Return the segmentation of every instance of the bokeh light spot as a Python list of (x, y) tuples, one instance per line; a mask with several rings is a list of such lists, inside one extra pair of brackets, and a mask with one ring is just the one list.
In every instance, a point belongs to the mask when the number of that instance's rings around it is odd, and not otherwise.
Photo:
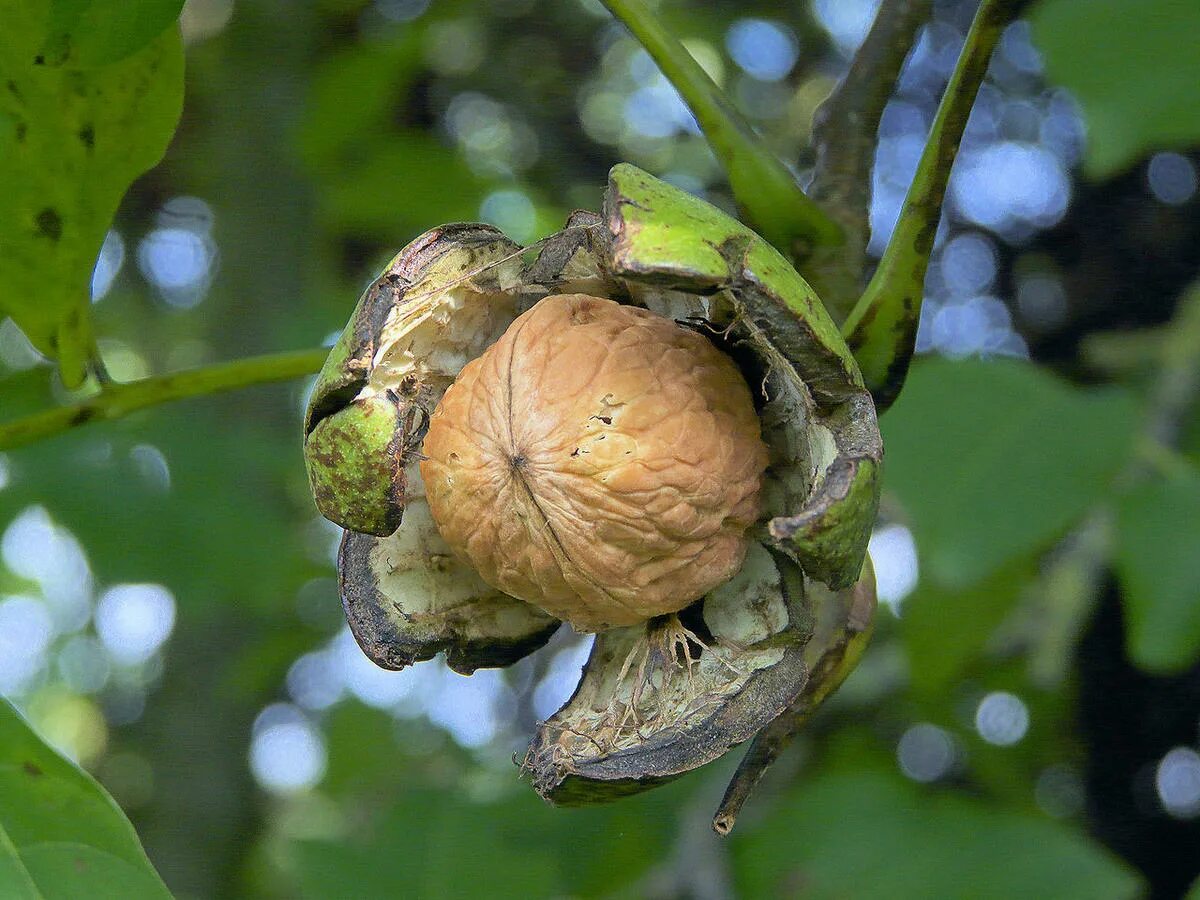
[(594, 642), (594, 635), (588, 635), (557, 652), (552, 659), (545, 675), (533, 692), (533, 708), (538, 718), (544, 720), (548, 718), (562, 706), (572, 694), (580, 681), (582, 669), (592, 649)]
[(924, 783), (934, 782), (950, 774), (956, 766), (958, 755), (957, 743), (946, 730), (929, 723), (919, 723), (906, 730), (897, 745), (897, 758), (900, 769), (910, 779)]
[(1164, 808), (1171, 816), (1181, 819), (1189, 819), (1200, 816), (1200, 753), (1189, 747), (1176, 747), (1169, 751), (1159, 763), (1156, 770), (1155, 785), (1160, 800)]
[(257, 782), (266, 789), (279, 793), (294, 793), (306, 790), (318, 784), (326, 770), (327, 756), (323, 736), (297, 707), (286, 704), (274, 704), (259, 714), (254, 726), (250, 754), (250, 768)]
[(54, 635), (53, 621), (45, 605), (35, 598), (19, 595), (0, 600), (0, 695), (20, 694), (45, 664), (45, 656)]
[(91, 614), (92, 574), (81, 544), (69, 530), (55, 524), (42, 506), (29, 506), (12, 520), (0, 541), (0, 555), (13, 573), (38, 583), (58, 633), (66, 634), (79, 630), (86, 624)]
[(1171, 152), (1162, 152), (1154, 155), (1150, 160), (1147, 167), (1147, 179), (1149, 190), (1160, 202), (1171, 205), (1179, 205), (1187, 202), (1195, 195), (1198, 183), (1196, 167), (1190, 159), (1180, 154)]
[(996, 278), (998, 263), (996, 249), (992, 240), (979, 232), (963, 232), (948, 241), (942, 250), (940, 262), (942, 277), (946, 287), (952, 295), (968, 295), (984, 293), (991, 288)]
[(114, 229), (108, 231), (102, 245), (93, 274), (91, 285), (91, 298), (93, 303), (98, 302), (109, 292), (124, 263), (125, 257), (125, 243), (120, 233)]
[(728, 30), (725, 42), (731, 58), (747, 73), (757, 79), (770, 82), (781, 80), (791, 72), (799, 58), (799, 43), (793, 32), (783, 24), (763, 19), (749, 18), (737, 20)]
[(869, 30), (879, 5), (879, 0), (815, 0), (814, 11), (819, 22), (831, 36), (843, 54), (850, 55), (859, 47)]
[(166, 493), (170, 490), (171, 484), (170, 468), (163, 452), (152, 444), (140, 444), (133, 447), (129, 452), (129, 456), (142, 479), (147, 486), (160, 493)]
[(906, 526), (893, 524), (876, 529), (870, 539), (868, 548), (875, 571), (878, 599), (889, 606), (893, 612), (898, 614), (901, 603), (916, 587), (919, 575), (917, 549), (912, 533)]
[(984, 740), (998, 746), (1010, 746), (1020, 741), (1028, 731), (1029, 723), (1029, 712), (1024, 702), (1017, 696), (1008, 692), (998, 691), (987, 694), (978, 705), (975, 716), (975, 728)]
[(430, 721), (446, 730), (462, 747), (480, 747), (495, 738), (502, 727), (501, 708), (505, 699), (511, 707), (511, 692), (499, 671), (492, 669), (482, 669), (467, 677), (443, 667), (441, 682), (438, 690), (427, 695), (426, 713)]
[(4, 318), (0, 323), (0, 362), (9, 369), (17, 371), (24, 371), (47, 361), (45, 357), (33, 346), (24, 333), (11, 318)]
[(956, 207), (965, 218), (1012, 239), (1023, 239), (1034, 229), (1047, 228), (1057, 223), (1065, 213), (1070, 197), (1070, 182), (1062, 163), (1054, 154), (1039, 145), (1012, 141), (998, 141), (976, 152), (962, 155), (951, 176), (951, 191)]
[(99, 599), (95, 614), (95, 625), (99, 637), (115, 660), (125, 665), (138, 665), (146, 662), (155, 654), (170, 635), (175, 623), (176, 607), (174, 596), (167, 588), (158, 584), (120, 584), (106, 590)]
[(495, 191), (486, 196), (481, 204), (479, 213), (482, 220), (499, 228), (508, 236), (519, 243), (527, 243), (535, 237), (537, 226), (537, 217), (536, 210), (531, 200), (524, 192), (514, 189), (504, 189)]

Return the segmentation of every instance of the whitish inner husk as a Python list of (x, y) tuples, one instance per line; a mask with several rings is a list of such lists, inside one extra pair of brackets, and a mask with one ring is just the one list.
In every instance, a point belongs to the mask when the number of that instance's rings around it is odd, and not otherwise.
[(724, 701), (742, 689), (754, 672), (778, 664), (785, 654), (788, 642), (779, 640), (789, 625), (789, 615), (778, 569), (769, 552), (754, 543), (738, 576), (710, 593), (703, 602), (702, 615), (712, 639), (702, 639), (672, 615), (644, 625), (609, 630), (600, 635), (576, 696), (545, 727), (558, 732), (555, 751), (571, 759), (598, 757), (684, 731), (711, 715)]
[(428, 619), (430, 628), (451, 626), (466, 638), (513, 634), (527, 629), (531, 617), (551, 621), (535, 609), (520, 603), (484, 582), (473, 569), (456, 558), (439, 533), (426, 501), (416, 462), (407, 467), (409, 498), (401, 525), (390, 537), (377, 539), (370, 553), (370, 565), (376, 577), (379, 591), (409, 625), (418, 629)]
[(471, 278), (463, 278), (444, 288), (432, 290), (424, 286), (443, 277), (436, 267), (408, 290), (402, 302), (393, 309), (384, 325), (368, 383), (359, 396), (371, 396), (388, 390), (411, 391), (416, 384), (424, 389), (421, 398), (429, 414), (464, 366), (498, 340), (515, 319), (532, 301), (517, 290), (520, 264), (519, 257), (507, 258), (500, 256), (486, 269), (476, 274), (478, 279), (487, 281), (486, 286)]
[[(502, 290), (487, 290), (468, 278), (442, 290), (429, 291), (422, 288), (437, 272), (411, 287), (384, 326), (368, 384), (359, 393), (364, 398), (391, 390), (413, 398), (428, 416), (464, 366), (497, 340), (531, 301), (516, 292), (502, 289), (511, 283), (520, 260), (504, 259), (487, 270), (488, 281)], [(545, 618), (539, 611), (518, 602), (484, 582), (470, 566), (456, 558), (438, 531), (426, 500), (416, 458), (406, 465), (405, 507), (401, 525), (391, 536), (379, 539), (369, 555), (380, 593), (410, 625), (420, 628), (422, 616), (439, 618), (438, 624), (452, 624), (465, 637), (509, 634), (526, 628), (530, 617)]]

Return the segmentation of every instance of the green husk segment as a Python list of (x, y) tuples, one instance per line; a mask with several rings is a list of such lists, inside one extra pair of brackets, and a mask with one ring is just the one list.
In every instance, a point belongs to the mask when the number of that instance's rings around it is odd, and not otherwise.
[(722, 835), (730, 834), (742, 806), (767, 769), (816, 710), (845, 680), (858, 664), (872, 635), (877, 604), (875, 576), (869, 557), (858, 581), (849, 588), (834, 592), (817, 582), (808, 582), (810, 607), (816, 611), (812, 638), (805, 647), (805, 662), (809, 676), (799, 694), (785, 711), (760, 730), (751, 742), (728, 787), (712, 823), (713, 830)]
[(836, 590), (854, 583), (859, 577), (878, 503), (881, 443), (873, 405), (851, 352), (813, 290), (773, 247), (723, 212), (625, 163), (612, 169), (605, 207), (612, 243), (612, 270), (627, 280), (646, 281), (682, 293), (727, 295), (729, 321), (715, 321), (712, 306), (704, 312), (711, 323), (730, 328), (756, 359), (751, 384), (761, 381), (765, 390), (764, 428), (776, 470), (805, 469), (803, 488), (793, 488), (772, 509), (767, 532), (813, 576)]
[[(862, 384), (855, 361), (831, 318), (814, 291), (777, 250), (741, 223), (711, 205), (664, 182), (627, 163), (612, 168), (604, 206), (612, 240), (613, 271), (622, 276), (687, 287), (695, 293), (709, 293), (726, 288), (744, 296), (752, 315), (766, 317), (771, 325), (780, 324), (783, 330), (771, 336), (788, 342), (791, 358), (803, 364), (807, 377), (818, 390), (832, 390), (834, 397)], [(770, 301), (755, 303), (760, 295)]]
[(507, 666), (544, 645), (562, 623), (528, 605), (489, 587), (450, 555), (426, 514), (423, 522), (408, 524), (385, 539), (346, 530), (338, 553), (339, 587), (350, 628), (365, 655), (384, 669), (402, 669), (444, 651), (449, 668), (469, 676), (477, 668)]
[(369, 382), (388, 322), (406, 305), (414, 302), (408, 293), (419, 280), (426, 291), (451, 282), (493, 258), (505, 257), (517, 247), (497, 230), (485, 225), (448, 225), (426, 232), (403, 249), (362, 295), (349, 322), (319, 373), (305, 416), (305, 460), (314, 499), (322, 515), (345, 528), (379, 536), (391, 534), (400, 524), (403, 512), (405, 455), (413, 452), (420, 443), (422, 422), (414, 420), (414, 398), (369, 390)]
[(752, 736), (790, 707), (808, 681), (804, 655), (811, 628), (800, 570), (792, 561), (754, 545), (740, 574), (675, 619), (611, 630), (598, 634), (581, 682), (572, 698), (538, 729), (523, 765), (541, 796), (559, 805), (582, 805), (610, 800), (664, 783), (713, 760)]
[(405, 485), (400, 457), (404, 444), (394, 439), (403, 427), (398, 404), (386, 396), (354, 401), (334, 415), (321, 419), (307, 437), (305, 449), (309, 462), (310, 487), (319, 511), (337, 510), (340, 525), (355, 531), (375, 535), (388, 535), (401, 524)]

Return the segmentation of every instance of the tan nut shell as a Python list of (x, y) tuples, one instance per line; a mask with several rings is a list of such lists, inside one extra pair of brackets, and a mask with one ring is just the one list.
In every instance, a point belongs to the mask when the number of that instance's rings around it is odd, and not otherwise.
[(435, 411), (424, 441), (421, 469), (432, 514), (446, 542), (471, 563), (486, 582), (586, 631), (631, 624), (681, 609), (737, 573), (746, 552), (745, 530), (759, 514), (758, 494), (767, 455), (750, 392), (734, 363), (702, 336), (645, 310), (582, 294), (548, 296), (518, 318), (492, 347), (464, 368)]

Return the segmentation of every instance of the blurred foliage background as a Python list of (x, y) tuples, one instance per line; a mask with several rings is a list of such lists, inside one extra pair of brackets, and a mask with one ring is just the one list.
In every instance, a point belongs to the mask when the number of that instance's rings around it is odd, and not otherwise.
[[(332, 574), (337, 531), (314, 512), (300, 454), (299, 420), (308, 384), (267, 387), (160, 408), (0, 455), (0, 694), (11, 698), (49, 741), (93, 772), (128, 812), (162, 877), (180, 897), (1179, 897), (1200, 871), (1200, 295), (1200, 86), (1200, 9), (1190, 0), (1041, 0), (1005, 32), (958, 157), (927, 285), (917, 362), (904, 395), (882, 421), (887, 451), (884, 513), (872, 543), (882, 602), (876, 638), (862, 665), (765, 781), (730, 839), (717, 840), (707, 822), (737, 755), (669, 786), (601, 809), (551, 810), (519, 779), (511, 757), (572, 689), (588, 644), (569, 632), (512, 669), (459, 677), (434, 660), (398, 674), (373, 668), (345, 630)], [(163, 163), (135, 182), (105, 243), (91, 284), (100, 350), (118, 381), (258, 352), (331, 343), (367, 281), (408, 240), (441, 221), (488, 220), (525, 242), (554, 231), (573, 207), (597, 208), (609, 166), (625, 159), (731, 210), (719, 169), (685, 109), (648, 58), (595, 0), (188, 0), (181, 20), (188, 61), (183, 119)], [(812, 114), (844, 69), (874, 15), (872, 0), (661, 0), (658, 12), (779, 153), (803, 175)], [(906, 64), (880, 128), (872, 206), (872, 252), (883, 250), (975, 3), (941, 0)], [(0, 324), (0, 416), (7, 419), (66, 398), (56, 375), (9, 319)]]

